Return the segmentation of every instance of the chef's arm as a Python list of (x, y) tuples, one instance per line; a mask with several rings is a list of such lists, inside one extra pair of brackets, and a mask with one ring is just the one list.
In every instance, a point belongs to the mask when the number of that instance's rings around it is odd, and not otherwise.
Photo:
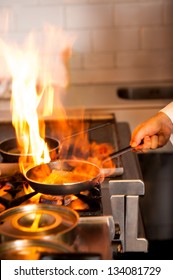
[[(159, 111), (165, 113), (169, 118), (171, 120), (172, 126), (173, 124), (173, 102), (170, 103), (162, 109)], [(173, 145), (173, 131), (170, 136), (170, 140)]]

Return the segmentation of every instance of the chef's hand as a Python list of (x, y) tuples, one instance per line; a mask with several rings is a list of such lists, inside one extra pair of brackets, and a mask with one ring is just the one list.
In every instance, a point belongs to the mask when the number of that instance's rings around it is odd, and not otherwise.
[(151, 149), (156, 149), (163, 146), (168, 142), (170, 137), (173, 132), (173, 125), (170, 119), (166, 114), (162, 112), (158, 112), (158, 113), (149, 119), (142, 123), (137, 126), (132, 133), (130, 144), (137, 151), (147, 152)]

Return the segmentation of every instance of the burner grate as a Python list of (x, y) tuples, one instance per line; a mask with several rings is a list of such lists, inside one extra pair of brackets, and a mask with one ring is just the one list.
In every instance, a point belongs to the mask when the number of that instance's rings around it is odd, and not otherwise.
[(103, 210), (102, 206), (101, 193), (100, 186), (95, 186), (90, 191), (82, 192), (78, 194), (72, 195), (67, 195), (61, 196), (63, 195), (58, 196), (46, 195), (41, 195), (40, 198), (39, 202), (41, 203), (55, 205), (60, 205), (67, 206), (74, 210), (78, 212), (78, 213), (81, 217), (88, 216), (98, 216), (103, 215)]

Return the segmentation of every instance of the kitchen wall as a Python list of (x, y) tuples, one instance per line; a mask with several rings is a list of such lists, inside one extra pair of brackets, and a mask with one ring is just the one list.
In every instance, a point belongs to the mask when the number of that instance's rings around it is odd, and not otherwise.
[[(0, 37), (9, 39), (20, 43), (28, 33), (33, 30), (41, 30), (42, 26), (46, 23), (62, 28), (67, 32), (76, 36), (75, 42), (73, 46), (72, 55), (70, 63), (71, 83), (75, 85), (110, 83), (116, 84), (148, 82), (154, 83), (161, 82), (173, 82), (173, 1), (169, 0), (0, 0)], [(9, 15), (7, 20), (7, 10)]]

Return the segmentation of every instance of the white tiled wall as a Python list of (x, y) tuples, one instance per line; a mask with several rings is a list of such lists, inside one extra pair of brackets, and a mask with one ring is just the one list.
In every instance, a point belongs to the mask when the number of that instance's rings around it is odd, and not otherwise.
[[(46, 23), (59, 27), (70, 33), (76, 34), (76, 40), (73, 47), (72, 55), (70, 64), (71, 68), (71, 84), (112, 83), (151, 82), (173, 82), (173, 0), (0, 0), (0, 36), (5, 36), (8, 25), (8, 37), (18, 42), (32, 30), (41, 30), (42, 26)], [(9, 17), (7, 25), (6, 11), (8, 11)]]

